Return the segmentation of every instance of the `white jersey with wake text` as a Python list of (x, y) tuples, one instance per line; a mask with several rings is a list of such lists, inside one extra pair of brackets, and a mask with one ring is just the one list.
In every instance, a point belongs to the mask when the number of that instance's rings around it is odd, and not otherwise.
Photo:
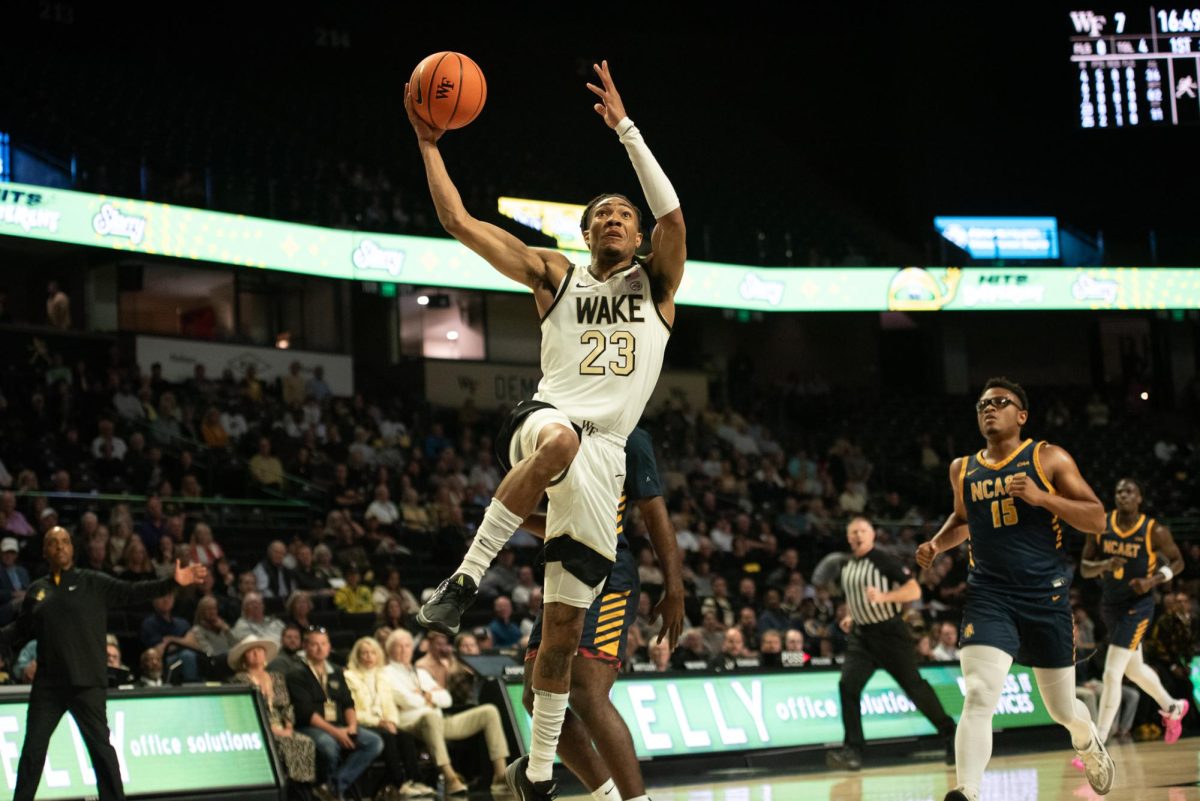
[(650, 280), (644, 265), (636, 259), (631, 266), (601, 282), (580, 266), (569, 268), (551, 307), (542, 321), (541, 363), (543, 375), (533, 399), (553, 404), (579, 426), (589, 422), (626, 438), (639, 421), (658, 380), (670, 330), (653, 300)]

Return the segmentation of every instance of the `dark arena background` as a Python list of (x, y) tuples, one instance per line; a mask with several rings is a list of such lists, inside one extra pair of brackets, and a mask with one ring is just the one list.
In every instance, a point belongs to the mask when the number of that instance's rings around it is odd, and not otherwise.
[[(1200, 9), (1187, 6), (958, 3), (638, 4), (117, 4), (64, 0), (13, 0), (0, 10), (0, 626), (12, 624), (0, 643), (0, 799), (14, 797), (39, 649), (16, 631), (52, 572), (43, 547), (55, 526), (69, 532), (76, 565), (134, 583), (173, 575), (175, 560), (207, 565), (208, 577), (165, 600), (113, 606), (107, 614), (110, 736), (130, 799), (508, 797), (480, 727), (453, 740), (450, 720), (499, 717), (508, 763), (530, 752), (532, 726), (521, 700), (527, 638), (541, 607), (542, 543), (521, 527), (488, 570), (454, 640), (427, 636), (416, 612), (462, 561), (503, 476), (493, 445), (508, 411), (538, 389), (542, 329), (530, 291), (448, 236), (435, 209), (403, 92), (416, 64), (438, 50), (470, 55), (488, 81), (479, 117), (437, 143), (467, 211), (527, 246), (560, 250), (582, 271), (591, 259), (578, 231), (582, 205), (602, 191), (626, 194), (641, 207), (648, 251), (653, 218), (625, 149), (593, 108), (594, 64), (606, 58), (625, 107), (676, 190), (687, 222), (687, 262), (661, 375), (640, 423), (651, 436), (679, 563), (664, 567), (633, 504), (623, 521), (641, 585), (611, 701), (628, 726), (651, 798), (725, 801), (940, 800), (958, 784), (942, 738), (886, 671), (877, 671), (859, 699), (866, 742), (860, 770), (825, 760), (843, 746), (841, 671), (847, 648), (847, 523), (863, 515), (920, 589), (899, 611), (922, 676), (956, 722), (968, 687), (958, 661), (972, 563), (966, 543), (919, 567), (915, 555), (954, 511), (950, 464), (987, 446), (974, 405), (994, 375), (1022, 384), (1030, 407), (1022, 436), (1064, 447), (1111, 517), (1119, 480), (1135, 479), (1145, 512), (1177, 542), (1184, 564), (1149, 591), (1155, 608), (1140, 649), (1172, 697), (1191, 699), (1179, 743), (1167, 744), (1158, 704), (1127, 679), (1108, 748), (1117, 765), (1112, 800), (1200, 800), (1197, 594), (1200, 590)], [(409, 669), (392, 633), (407, 630), (445, 716), (448, 744), (400, 725), (394, 744), (341, 788), (278, 741), (301, 699), (272, 706), (228, 657), (245, 637), (270, 643), (273, 676), (310, 670), (295, 652), (311, 626), (324, 631), (366, 726), (409, 722), (400, 685), (373, 724), (358, 681), (360, 638), (376, 639), (389, 677)], [(1097, 798), (1039, 693), (1032, 668), (1015, 663), (996, 706), (994, 754), (979, 788), (984, 800)], [(1096, 716), (1109, 644), (1098, 582), (1079, 570), (1087, 534), (1063, 527), (1075, 644), (1076, 695)], [(95, 798), (98, 784), (76, 722), (66, 716), (51, 740), (37, 799)], [(682, 577), (682, 636), (672, 653), (656, 611), (674, 576)], [(558, 762), (560, 799), (600, 797)]]

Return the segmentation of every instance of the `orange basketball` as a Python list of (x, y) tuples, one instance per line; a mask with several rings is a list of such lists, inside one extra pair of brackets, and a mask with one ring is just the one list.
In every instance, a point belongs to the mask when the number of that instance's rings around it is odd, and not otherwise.
[(487, 93), (486, 81), (480, 67), (466, 55), (451, 51), (443, 51), (427, 56), (417, 65), (410, 80), (414, 108), (418, 116), (429, 125), (438, 129), (458, 129), (473, 121), (483, 108)]

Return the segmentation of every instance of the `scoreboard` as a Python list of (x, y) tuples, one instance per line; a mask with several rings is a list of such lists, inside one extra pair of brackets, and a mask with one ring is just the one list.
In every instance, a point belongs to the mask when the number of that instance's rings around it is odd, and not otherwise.
[(1077, 9), (1068, 12), (1066, 22), (1070, 31), (1071, 63), (1077, 75), (1078, 122), (1082, 129), (1162, 127), (1200, 123), (1200, 8), (1142, 6), (1122, 9)]

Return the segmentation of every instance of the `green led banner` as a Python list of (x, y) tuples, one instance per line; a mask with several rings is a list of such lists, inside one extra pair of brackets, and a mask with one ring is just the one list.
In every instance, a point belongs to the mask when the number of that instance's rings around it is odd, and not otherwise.
[[(13, 183), (0, 183), (0, 234), (138, 253), (336, 278), (480, 290), (522, 292), (528, 290), (499, 274), (477, 255), (450, 239), (357, 232), (289, 223), (137, 200)], [(854, 311), (1177, 309), (1200, 308), (1200, 268), (970, 267), (966, 268), (874, 267), (850, 268), (760, 268), (690, 260), (676, 300), (682, 304), (769, 312)], [(581, 253), (564, 251), (568, 258), (580, 262)]]
[[(121, 693), (109, 696), (107, 711), (111, 735), (127, 795), (159, 797), (166, 793), (227, 790), (234, 788), (275, 787), (276, 781), (267, 736), (258, 716), (252, 691), (177, 694), (152, 697), (125, 697)], [(95, 775), (74, 719), (68, 715), (63, 717), (51, 740), (46, 766), (36, 795), (39, 800), (94, 797), (97, 792)], [(17, 764), (24, 736), (26, 720), (26, 698), (13, 699), (0, 694), (0, 782), (7, 791), (0, 796), (11, 798), (15, 788)]]
[[(639, 758), (701, 753), (816, 746), (842, 742), (843, 736), (838, 686), (840, 671), (797, 670), (791, 671), (710, 674), (704, 676), (637, 674), (617, 680), (612, 692), (613, 704), (628, 723)], [(877, 671), (861, 697), (864, 733), (868, 741), (929, 735), (937, 732), (885, 671)], [(1014, 666), (1006, 682), (993, 724), (995, 730), (1053, 724), (1037, 691), (1032, 669)], [(961, 713), (965, 689), (958, 665), (922, 666), (920, 672), (932, 686), (948, 714), (957, 719)], [(531, 720), (521, 704), (522, 684), (507, 686), (520, 736), (529, 748)]]

